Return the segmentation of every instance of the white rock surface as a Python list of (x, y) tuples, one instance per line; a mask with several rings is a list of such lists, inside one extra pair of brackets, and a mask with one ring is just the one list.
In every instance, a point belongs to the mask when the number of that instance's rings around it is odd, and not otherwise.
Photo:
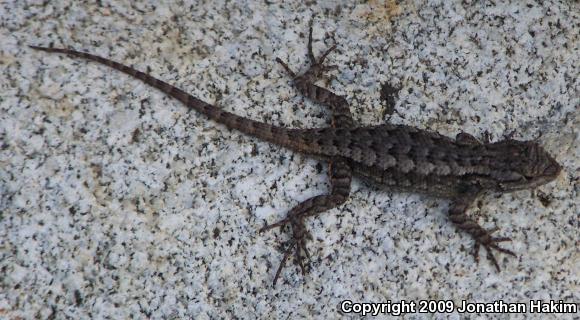
[[(111, 2), (75, 1), (10, 1), (0, 3), (0, 318), (200, 318), (342, 318), (338, 308), (341, 301), (372, 302), (431, 299), (479, 302), (527, 302), (532, 299), (580, 302), (579, 202), (580, 145), (578, 136), (580, 7), (576, 1), (518, 1), (481, 4), (477, 1), (374, 1), (360, 5), (352, 1), (286, 2), (231, 1), (185, 2), (170, 5), (120, 0)], [(340, 49), (329, 56), (329, 63), (339, 66), (332, 81), (320, 83), (347, 97), (357, 121), (374, 125), (388, 120), (438, 131), (451, 137), (463, 130), (480, 138), (487, 130), (495, 140), (515, 130), (517, 139), (533, 139), (542, 134), (541, 143), (565, 166), (558, 180), (535, 191), (484, 197), (472, 212), (485, 227), (501, 226), (501, 234), (514, 240), (505, 246), (519, 253), (516, 259), (498, 255), (502, 272), (498, 274), (484, 256), (478, 266), (469, 254), (473, 243), (467, 235), (457, 232), (446, 217), (447, 202), (418, 195), (393, 193), (355, 182), (349, 202), (308, 222), (315, 240), (308, 245), (313, 256), (311, 273), (303, 278), (295, 265), (285, 268), (277, 288), (270, 286), (282, 254), (280, 244), (288, 239), (288, 232), (257, 233), (262, 226), (280, 219), (295, 203), (328, 190), (325, 164), (223, 128), (138, 81), (95, 63), (31, 50), (26, 45), (65, 46), (98, 54), (146, 71), (230, 112), (266, 122), (294, 127), (326, 126), (329, 112), (300, 96), (274, 58), (281, 57), (298, 71), (306, 68), (307, 25), (315, 12), (314, 49), (319, 53), (336, 41)], [(390, 118), (380, 98), (380, 85), (387, 82), (401, 87), (395, 113)], [(465, 316), (455, 313), (436, 315), (456, 319)], [(408, 318), (417, 319), (428, 315), (415, 313)]]

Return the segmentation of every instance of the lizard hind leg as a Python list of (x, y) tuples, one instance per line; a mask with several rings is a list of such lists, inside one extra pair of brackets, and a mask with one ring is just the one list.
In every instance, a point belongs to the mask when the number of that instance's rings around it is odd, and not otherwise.
[(289, 224), (292, 229), (292, 238), (287, 244), (282, 260), (277, 270), (273, 283), (274, 287), (286, 262), (292, 251), (294, 249), (296, 263), (300, 266), (302, 273), (306, 275), (307, 269), (303, 259), (310, 259), (309, 253), (306, 247), (306, 242), (312, 238), (304, 223), (306, 217), (316, 215), (331, 209), (340, 205), (348, 199), (352, 174), (349, 165), (343, 160), (334, 160), (329, 162), (329, 166), (331, 189), (330, 194), (320, 195), (310, 198), (300, 203), (294, 207), (288, 212), (287, 217), (273, 224), (263, 227), (260, 232), (283, 226)]
[(354, 123), (350, 110), (349, 105), (345, 98), (327, 89), (314, 84), (318, 77), (322, 75), (324, 71), (336, 68), (336, 66), (324, 66), (323, 63), (327, 56), (331, 52), (336, 48), (336, 44), (327, 49), (318, 59), (315, 58), (312, 47), (312, 29), (313, 23), (311, 19), (308, 40), (308, 57), (310, 61), (310, 66), (308, 70), (303, 73), (298, 75), (284, 62), (278, 58), (276, 59), (293, 78), (294, 85), (304, 96), (316, 102), (326, 105), (332, 111), (332, 127), (353, 127)]
[[(292, 238), (284, 252), (283, 258), (276, 272), (273, 283), (275, 285), (286, 262), (293, 248), (295, 252), (295, 260), (305, 275), (306, 269), (303, 261), (305, 256), (309, 259), (309, 254), (305, 244), (311, 237), (305, 226), (304, 221), (306, 217), (318, 214), (340, 205), (348, 199), (352, 175), (351, 168), (344, 159), (332, 159), (329, 163), (329, 167), (331, 190), (330, 194), (316, 196), (308, 199), (291, 209), (285, 218), (273, 224), (263, 227), (260, 232), (289, 224), (292, 228)], [(317, 61), (314, 56), (312, 48), (312, 28), (313, 22), (311, 19), (308, 42), (308, 56), (311, 63), (310, 69), (300, 75), (296, 75), (285, 62), (278, 58), (276, 59), (294, 79), (294, 84), (301, 93), (312, 100), (329, 106), (332, 112), (331, 127), (352, 127), (354, 123), (346, 99), (327, 89), (317, 86), (313, 83), (316, 79), (326, 69), (322, 64), (329, 53), (336, 48), (336, 44), (325, 51)]]

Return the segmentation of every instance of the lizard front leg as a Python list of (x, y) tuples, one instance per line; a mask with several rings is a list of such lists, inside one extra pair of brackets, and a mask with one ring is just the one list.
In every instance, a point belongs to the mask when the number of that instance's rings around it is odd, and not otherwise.
[(465, 231), (470, 234), (475, 241), (474, 247), (472, 253), (477, 263), (478, 261), (480, 245), (484, 247), (487, 253), (487, 259), (493, 263), (498, 272), (501, 270), (495, 257), (492, 252), (492, 249), (514, 256), (517, 256), (512, 251), (499, 247), (498, 243), (507, 241), (511, 241), (511, 239), (507, 237), (492, 237), (493, 233), (499, 229), (496, 228), (489, 230), (484, 229), (475, 221), (467, 215), (467, 210), (475, 200), (477, 196), (476, 192), (471, 193), (466, 193), (459, 196), (453, 201), (449, 209), (449, 216), (451, 221), (460, 229)]
[(285, 225), (290, 224), (292, 228), (292, 238), (288, 243), (281, 262), (277, 270), (273, 283), (274, 287), (290, 253), (294, 249), (296, 261), (300, 267), (303, 274), (307, 273), (303, 260), (305, 256), (309, 259), (309, 254), (306, 247), (306, 241), (312, 237), (305, 227), (304, 218), (321, 213), (338, 206), (345, 202), (348, 198), (350, 191), (350, 186), (352, 175), (351, 169), (345, 161), (341, 159), (329, 161), (329, 168), (331, 188), (331, 193), (327, 195), (321, 195), (310, 198), (300, 203), (289, 211), (286, 218), (279, 221), (273, 224), (263, 227), (260, 232)]
[(311, 65), (307, 71), (299, 75), (292, 71), (288, 65), (279, 58), (276, 59), (294, 79), (294, 84), (299, 91), (307, 97), (317, 102), (325, 105), (329, 107), (332, 113), (332, 121), (331, 123), (333, 127), (352, 127), (354, 124), (348, 103), (344, 97), (336, 94), (325, 88), (315, 85), (314, 82), (321, 76), (323, 72), (333, 68), (332, 66), (324, 66), (323, 63), (328, 54), (336, 48), (336, 44), (329, 48), (321, 55), (319, 59), (315, 58), (312, 48), (312, 36), (313, 20), (311, 20), (309, 27), (308, 50), (308, 56)]

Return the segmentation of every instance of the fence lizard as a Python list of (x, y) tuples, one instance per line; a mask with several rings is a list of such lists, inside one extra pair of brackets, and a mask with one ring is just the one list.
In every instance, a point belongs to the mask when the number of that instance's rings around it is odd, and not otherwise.
[(32, 46), (31, 48), (49, 52), (62, 53), (95, 61), (125, 73), (158, 89), (218, 123), (252, 136), (301, 153), (318, 158), (328, 163), (331, 189), (329, 194), (323, 194), (308, 199), (293, 207), (281, 221), (263, 227), (261, 231), (287, 225), (291, 226), (292, 237), (288, 244), (273, 280), (274, 286), (290, 254), (294, 251), (296, 261), (304, 275), (307, 271), (303, 259), (310, 256), (305, 244), (311, 237), (305, 226), (305, 219), (341, 205), (349, 198), (351, 178), (356, 176), (391, 189), (407, 192), (419, 192), (451, 200), (448, 212), (450, 220), (460, 229), (471, 235), (475, 242), (472, 254), (477, 262), (480, 246), (484, 246), (488, 258), (499, 272), (500, 268), (492, 250), (515, 256), (514, 252), (499, 246), (500, 242), (511, 241), (511, 238), (491, 236), (498, 229), (486, 230), (466, 214), (468, 209), (483, 192), (495, 192), (502, 193), (539, 186), (554, 180), (561, 171), (561, 166), (536, 141), (519, 141), (509, 138), (496, 142), (481, 142), (467, 133), (460, 133), (454, 139), (429, 131), (403, 125), (384, 124), (373, 126), (360, 126), (354, 122), (345, 98), (313, 83), (329, 67), (322, 64), (335, 45), (326, 50), (319, 59), (315, 58), (312, 48), (312, 25), (311, 21), (307, 47), (311, 66), (306, 72), (297, 75), (281, 59), (276, 59), (293, 79), (294, 86), (304, 95), (314, 101), (328, 106), (332, 112), (330, 128), (293, 129), (275, 126), (245, 118), (219, 109), (163, 81), (124, 65), (92, 54), (66, 49)]

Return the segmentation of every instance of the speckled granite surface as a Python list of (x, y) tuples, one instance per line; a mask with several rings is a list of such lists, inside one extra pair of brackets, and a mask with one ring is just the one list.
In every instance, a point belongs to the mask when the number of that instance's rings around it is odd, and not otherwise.
[[(579, 205), (580, 144), (578, 139), (580, 6), (574, 1), (515, 1), (507, 5), (439, 1), (344, 3), (323, 0), (320, 4), (247, 2), (241, 1), (160, 5), (153, 1), (131, 6), (130, 1), (81, 2), (7, 1), (0, 5), (0, 318), (244, 318), (339, 318), (340, 301), (375, 302), (429, 299), (478, 302), (525, 302), (534, 299), (580, 302)], [(271, 282), (282, 255), (280, 245), (289, 235), (278, 231), (258, 235), (258, 228), (281, 217), (297, 202), (327, 190), (326, 167), (318, 162), (214, 125), (140, 82), (95, 63), (29, 50), (27, 44), (65, 46), (102, 55), (151, 73), (229, 111), (266, 122), (295, 127), (323, 126), (328, 122), (325, 109), (300, 97), (274, 59), (281, 56), (296, 69), (304, 68), (307, 21), (316, 11), (315, 50), (319, 52), (336, 40), (341, 46), (328, 60), (340, 67), (326, 85), (347, 97), (358, 121), (372, 125), (388, 120), (428, 128), (452, 136), (462, 130), (480, 137), (487, 131), (495, 140), (512, 131), (519, 140), (537, 138), (565, 166), (558, 180), (537, 190), (483, 198), (472, 212), (485, 227), (501, 226), (502, 234), (515, 240), (506, 246), (518, 253), (517, 259), (500, 256), (501, 274), (484, 259), (477, 266), (469, 254), (472, 242), (446, 220), (447, 201), (375, 189), (357, 180), (348, 203), (308, 222), (314, 238), (309, 247), (313, 255), (312, 272), (303, 279), (295, 266), (284, 269), (279, 286), (271, 289)], [(395, 113), (389, 117), (379, 89), (386, 82), (401, 87)], [(437, 316), (460, 318), (458, 313)], [(427, 315), (409, 314), (413, 320)], [(507, 315), (487, 315), (506, 319)]]

